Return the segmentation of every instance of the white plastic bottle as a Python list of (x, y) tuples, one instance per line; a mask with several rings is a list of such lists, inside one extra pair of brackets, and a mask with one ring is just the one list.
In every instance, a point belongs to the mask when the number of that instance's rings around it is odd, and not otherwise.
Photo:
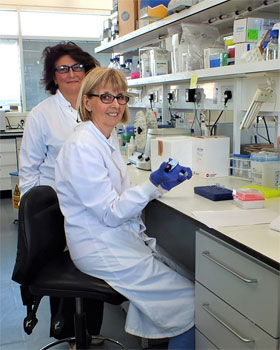
[(135, 137), (131, 136), (129, 144), (128, 143), (127, 154), (128, 158), (132, 156), (135, 150), (135, 145), (134, 138)]
[(270, 33), (270, 38), (266, 48), (266, 60), (273, 60), (278, 58), (278, 42), (279, 30), (271, 30)]
[(116, 69), (120, 69), (120, 58), (118, 57), (114, 57), (113, 61), (114, 63), (114, 67), (112, 68)]
[(202, 119), (201, 122), (201, 130), (202, 136), (209, 136), (209, 131), (207, 127), (204, 119)]

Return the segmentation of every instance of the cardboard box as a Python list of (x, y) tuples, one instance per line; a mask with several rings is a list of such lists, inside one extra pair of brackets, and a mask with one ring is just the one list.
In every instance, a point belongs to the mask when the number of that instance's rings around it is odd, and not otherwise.
[(118, 9), (119, 31), (119, 36), (122, 36), (129, 33), (134, 31), (136, 28), (137, 15), (137, 11), (138, 5), (137, 0), (118, 0)]
[(163, 75), (168, 74), (169, 70), (169, 53), (167, 50), (156, 47), (148, 47), (140, 49), (139, 50), (139, 59), (141, 70), (141, 77), (154, 76)]
[(248, 51), (249, 51), (257, 47), (257, 44), (255, 43), (251, 43), (245, 42), (243, 43), (237, 43), (235, 46), (235, 64), (238, 64), (242, 63), (241, 56)]
[(163, 75), (168, 74), (169, 68), (168, 70), (169, 64), (169, 54), (168, 50), (163, 49), (159, 48), (154, 48), (156, 49), (151, 50), (150, 55), (151, 75), (154, 76)]
[(181, 165), (190, 167), (195, 175), (205, 178), (221, 177), (229, 175), (230, 138), (225, 136), (175, 136), (171, 137), (159, 137), (151, 140), (151, 168), (153, 172), (158, 168), (163, 161), (167, 161), (169, 157), (177, 159)]
[(152, 172), (159, 168), (160, 164), (165, 161), (168, 161), (169, 158), (173, 158), (179, 161), (180, 164), (192, 168), (192, 138), (187, 136), (167, 136), (163, 137), (158, 137), (151, 140), (151, 166)]
[(158, 19), (166, 17), (168, 14), (168, 4), (170, 0), (140, 0), (140, 18), (142, 19), (147, 18), (154, 19)]
[(267, 30), (271, 29), (273, 25), (277, 22), (277, 20), (249, 17), (251, 18), (243, 18), (234, 20), (233, 33), (233, 39), (234, 43), (253, 42), (258, 42), (266, 32)]
[(193, 174), (205, 178), (221, 177), (229, 175), (229, 164), (230, 142), (230, 138), (225, 136), (193, 136), (192, 139), (193, 148), (192, 149), (192, 158), (193, 162), (192, 166)]

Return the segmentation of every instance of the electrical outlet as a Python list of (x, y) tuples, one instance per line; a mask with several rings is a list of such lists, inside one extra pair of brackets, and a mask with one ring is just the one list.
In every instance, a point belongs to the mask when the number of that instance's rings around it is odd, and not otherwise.
[[(221, 93), (220, 100), (221, 102), (225, 102), (225, 98), (228, 98), (228, 101), (233, 102), (233, 87), (231, 86), (221, 86)], [(229, 98), (230, 96), (230, 92), (231, 94), (231, 98)]]
[(172, 101), (174, 102), (178, 102), (179, 98), (179, 93), (178, 89), (170, 89), (170, 93), (172, 93)]
[(185, 94), (185, 101), (188, 102), (193, 102), (197, 103), (201, 102), (202, 99), (204, 99), (204, 90), (201, 88), (197, 88), (193, 89), (186, 89)]
[(158, 91), (157, 90), (155, 91), (151, 91), (149, 94), (150, 97), (152, 95), (153, 96), (152, 101), (155, 102), (153, 103), (158, 102)]

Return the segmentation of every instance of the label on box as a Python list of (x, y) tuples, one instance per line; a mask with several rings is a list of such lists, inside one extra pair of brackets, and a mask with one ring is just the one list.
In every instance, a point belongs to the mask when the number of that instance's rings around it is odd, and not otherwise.
[(20, 195), (20, 191), (18, 185), (17, 186), (16, 184), (15, 189), (13, 193), (13, 206), (15, 209), (19, 209)]
[(258, 41), (259, 35), (259, 31), (256, 29), (248, 29), (247, 32), (247, 40), (250, 41)]

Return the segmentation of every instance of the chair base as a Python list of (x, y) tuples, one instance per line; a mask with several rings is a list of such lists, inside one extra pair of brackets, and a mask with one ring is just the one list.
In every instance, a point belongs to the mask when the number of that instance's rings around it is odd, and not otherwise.
[[(69, 337), (67, 338), (61, 339), (48, 344), (39, 350), (46, 350), (51, 348), (61, 343), (68, 342), (75, 342), (77, 338), (73, 337)], [(104, 341), (108, 341), (118, 345), (119, 346), (123, 349), (127, 350), (127, 348), (122, 344), (118, 341), (110, 338), (97, 336), (91, 336), (91, 339), (99, 339)], [(78, 350), (86, 350), (83, 348), (84, 349), (80, 349), (78, 346), (77, 349)]]

